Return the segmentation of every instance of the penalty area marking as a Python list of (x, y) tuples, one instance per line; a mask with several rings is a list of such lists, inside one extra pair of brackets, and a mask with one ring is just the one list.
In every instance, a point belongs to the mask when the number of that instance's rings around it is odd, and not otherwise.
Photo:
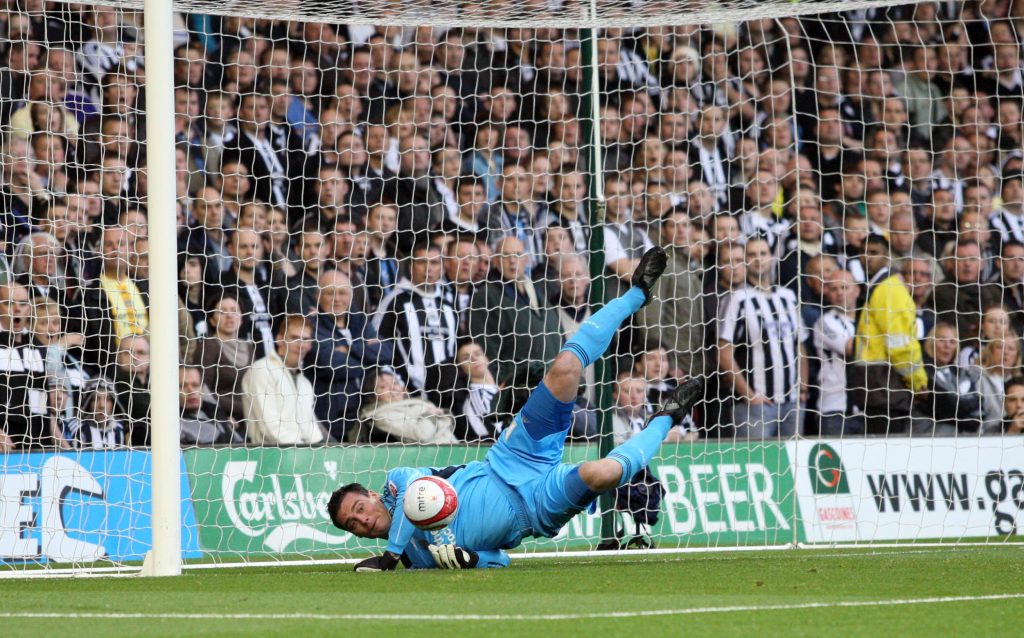
[(29, 619), (150, 620), (284, 620), (317, 621), (359, 620), (372, 621), (435, 621), (439, 622), (458, 621), (542, 621), (620, 619), (647, 617), (696, 615), (703, 614), (776, 611), (841, 608), (901, 606), (1024, 599), (1024, 593), (860, 601), (837, 601), (768, 605), (745, 605), (609, 612), (550, 614), (334, 614), (288, 613), (217, 614), (213, 613), (130, 613), (108, 612), (0, 612), (0, 619)]

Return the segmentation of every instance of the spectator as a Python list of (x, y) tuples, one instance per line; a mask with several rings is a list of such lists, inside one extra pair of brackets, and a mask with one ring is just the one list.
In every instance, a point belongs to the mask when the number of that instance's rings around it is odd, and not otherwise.
[(957, 363), (959, 342), (955, 325), (941, 321), (933, 327), (924, 343), (924, 365), (928, 378), (927, 394), (920, 400), (914, 411), (913, 434), (920, 435), (953, 436), (960, 432), (976, 432), (980, 426), (981, 408), (979, 391), (980, 369), (974, 366), (962, 366)]
[(314, 341), (313, 346), (306, 356), (306, 375), (311, 378), (317, 398), (316, 412), (321, 421), (326, 424), (333, 440), (343, 441), (347, 439), (347, 429), (356, 420), (362, 399), (360, 393), (365, 377), (383, 363), (389, 362), (393, 356), (388, 345), (380, 343), (372, 326), (368, 324), (364, 315), (352, 312), (353, 289), (350, 279), (338, 270), (327, 270), (319, 279), (320, 292), (318, 313), (312, 318)]
[(207, 172), (217, 171), (225, 176), (240, 173), (239, 168), (245, 169), (244, 175), (249, 175), (247, 165), (236, 162), (230, 164), (221, 161), (224, 148), (235, 143), (238, 135), (234, 102), (227, 93), (216, 91), (206, 91), (203, 124), (203, 134), (201, 140), (204, 166)]
[(410, 397), (401, 379), (390, 369), (381, 369), (378, 373), (367, 376), (364, 392), (368, 395), (368, 400), (360, 412), (361, 427), (350, 436), (350, 442), (372, 441), (377, 442), (397, 442), (431, 444), (453, 444), (458, 442), (454, 434), (454, 419), (451, 414), (426, 400)]
[(749, 240), (746, 247), (747, 285), (734, 291), (730, 296), (720, 318), (718, 362), (725, 380), (737, 399), (734, 417), (737, 437), (753, 439), (787, 437), (802, 434), (802, 418), (798, 402), (806, 399), (807, 361), (802, 345), (807, 336), (800, 322), (795, 293), (772, 282), (775, 264), (768, 241), (761, 238)]
[(200, 255), (182, 253), (179, 259), (179, 276), (178, 293), (179, 301), (189, 313), (193, 330), (197, 336), (205, 336), (208, 330), (206, 310), (207, 296), (207, 287), (204, 275), (206, 260)]
[(865, 265), (869, 279), (864, 297), (866, 303), (859, 313), (854, 358), (861, 366), (862, 375), (854, 376), (850, 383), (850, 391), (864, 394), (851, 402), (865, 412), (866, 432), (870, 434), (889, 434), (908, 432), (911, 406), (911, 393), (923, 391), (927, 384), (927, 375), (923, 367), (920, 344), (916, 336), (916, 309), (908, 291), (898, 276), (889, 271), (889, 243), (882, 237), (872, 235), (867, 240)]
[(842, 221), (843, 247), (842, 252), (838, 257), (839, 266), (843, 269), (851, 272), (858, 284), (866, 283), (869, 277), (866, 273), (864, 262), (864, 255), (865, 243), (869, 235), (869, 222), (866, 217), (851, 209), (846, 209)]
[(115, 365), (112, 375), (112, 385), (115, 395), (119, 414), (128, 419), (129, 439), (133, 446), (145, 446), (149, 444), (149, 430), (151, 397), (149, 389), (150, 373), (150, 343), (145, 335), (129, 335), (122, 339), (115, 357)]
[(1006, 434), (1019, 435), (1024, 434), (1024, 377), (1017, 376), (1008, 380), (1005, 385), (1004, 407), (1003, 411), (1002, 432)]
[(238, 114), (238, 134), (233, 143), (227, 146), (224, 156), (225, 163), (230, 158), (239, 160), (250, 170), (254, 197), (278, 208), (289, 204), (289, 168), (298, 162), (295, 158), (301, 146), (297, 138), (271, 122), (270, 98), (264, 94), (253, 92), (244, 92), (239, 99)]
[(639, 313), (640, 321), (647, 339), (663, 344), (672, 354), (672, 366), (683, 369), (691, 378), (704, 376), (704, 360), (701, 352), (704, 342), (705, 320), (705, 308), (700, 302), (702, 290), (701, 276), (694, 264), (693, 254), (687, 252), (688, 233), (691, 228), (686, 213), (673, 213), (663, 220), (659, 229), (658, 242), (666, 251), (669, 258), (667, 269), (655, 286), (654, 297)]
[(88, 380), (83, 387), (82, 406), (79, 418), (65, 421), (63, 436), (74, 448), (91, 449), (112, 449), (121, 448), (126, 445), (126, 435), (128, 428), (119, 416), (115, 391), (110, 382), (102, 378)]
[[(83, 335), (75, 333), (65, 333), (61, 328), (61, 316), (59, 306), (51, 300), (43, 298), (33, 301), (34, 319), (32, 331), (36, 341), (44, 351), (44, 364), (48, 386), (52, 389), (58, 388), (62, 391), (61, 401), (64, 406), (65, 417), (74, 417), (80, 403), (80, 391), (84, 381), (90, 378), (76, 354), (83, 343)], [(55, 408), (52, 401), (50, 407)]]
[[(699, 130), (691, 146), (690, 164), (694, 169), (694, 177), (708, 185), (720, 208), (729, 206), (729, 187), (728, 178), (729, 174), (728, 163), (732, 159), (735, 147), (729, 127), (728, 117), (719, 103), (705, 103), (701, 110), (699, 120)], [(720, 81), (725, 78), (716, 78)]]
[(29, 332), (31, 317), (30, 297), (25, 287), (17, 283), (0, 284), (0, 346), (5, 354), (0, 360), (0, 420), (0, 452), (52, 445), (53, 441), (49, 436), (46, 418), (46, 400), (45, 349)]
[(244, 444), (244, 437), (236, 431), (234, 421), (216, 417), (217, 406), (205, 403), (203, 399), (203, 371), (200, 367), (187, 365), (179, 368), (179, 402), (181, 409), (181, 416), (179, 422), (181, 445), (199, 445)]
[(257, 231), (246, 229), (240, 229), (232, 234), (229, 249), (231, 257), (231, 269), (221, 275), (220, 286), (224, 293), (237, 299), (243, 320), (240, 334), (255, 345), (255, 358), (262, 358), (266, 353), (275, 350), (272, 323), (273, 317), (270, 310), (272, 290), (281, 288), (280, 277), (276, 280), (264, 258), (264, 249)]
[(66, 256), (63, 247), (53, 235), (42, 232), (33, 232), (21, 240), (16, 247), (12, 268), (17, 280), (24, 286), (33, 299), (45, 298), (56, 302), (61, 309), (64, 330), (77, 330), (77, 322), (70, 321), (71, 317), (73, 297), (76, 293), (76, 283), (68, 276)]
[[(621, 444), (643, 429), (649, 416), (652, 412), (647, 402), (647, 385), (644, 378), (626, 372), (619, 375), (613, 388), (613, 399), (615, 403), (612, 415), (613, 434), (616, 445)], [(694, 430), (687, 430), (685, 426), (677, 426), (671, 429), (665, 441), (671, 443), (696, 441), (698, 437)]]
[(980, 333), (978, 338), (961, 343), (960, 354), (958, 361), (959, 365), (966, 367), (976, 365), (981, 351), (989, 342), (1011, 338), (1014, 333), (1011, 325), (1010, 316), (1005, 307), (1000, 304), (996, 304), (984, 308), (980, 325)]
[(1019, 338), (991, 341), (982, 351), (980, 358), (981, 378), (978, 386), (981, 398), (981, 434), (999, 433), (1004, 419), (1003, 409), (1005, 398), (1005, 382), (1019, 375), (1021, 371), (1021, 350)]
[(481, 179), (471, 175), (465, 175), (458, 178), (455, 182), (456, 211), (454, 215), (448, 214), (441, 225), (445, 232), (458, 233), (482, 234), (490, 231), (492, 226), (487, 218), (488, 205), (485, 185)]
[(253, 363), (242, 379), (243, 403), (247, 425), (247, 438), (253, 445), (315, 445), (325, 442), (327, 438), (315, 416), (315, 396), (313, 386), (301, 373), (302, 363), (311, 346), (312, 331), (304, 316), (288, 315), (282, 319), (276, 333), (275, 349)]
[(487, 203), (497, 201), (499, 194), (498, 180), (503, 168), (503, 158), (498, 149), (501, 133), (495, 124), (488, 120), (484, 120), (477, 126), (474, 140), (470, 150), (463, 164), (463, 172), (476, 177), (485, 188), (485, 195)]
[(382, 301), (373, 325), (383, 343), (394, 350), (396, 372), (409, 377), (411, 389), (435, 393), (446, 378), (447, 366), (455, 357), (458, 328), (458, 317), (450, 290), (442, 284), (443, 268), (440, 248), (431, 244), (422, 244), (413, 248), (408, 264), (406, 274), (389, 296)]
[(468, 314), (471, 300), (476, 287), (476, 272), (481, 262), (480, 249), (472, 236), (457, 235), (445, 245), (443, 261), (446, 282), (459, 319), (459, 334), (466, 334), (468, 327)]
[[(557, 280), (559, 287), (557, 294), (549, 299), (557, 310), (562, 334), (569, 335), (575, 334), (582, 324), (590, 317), (592, 308), (589, 302), (591, 280), (587, 266), (582, 258), (572, 253), (561, 258), (558, 263)], [(583, 397), (593, 405), (596, 400), (594, 367), (586, 367), (584, 371)]]
[(1019, 334), (1024, 333), (1024, 245), (1013, 239), (1002, 244), (998, 266), (991, 280), (999, 285), (1003, 292), (1003, 303), (1010, 315), (1014, 330)]
[(273, 287), (270, 306), (273, 316), (279, 317), (285, 314), (292, 315), (310, 315), (316, 312), (319, 294), (317, 286), (318, 278), (326, 266), (329, 249), (324, 233), (317, 225), (303, 227), (295, 236), (294, 245), (301, 258), (302, 271), (288, 278), (283, 286)]
[(659, 406), (666, 402), (678, 386), (678, 381), (670, 376), (671, 372), (669, 359), (667, 350), (658, 344), (651, 342), (642, 354), (634, 360), (633, 373), (643, 379), (647, 385), (647, 400), (653, 414), (655, 407)]
[(428, 143), (423, 137), (415, 134), (401, 138), (399, 145), (400, 163), (397, 173), (386, 170), (383, 176), (383, 193), (385, 198), (398, 208), (397, 239), (399, 251), (407, 254), (415, 244), (425, 240), (427, 232), (438, 229), (444, 217), (444, 204), (440, 194), (433, 187), (429, 173), (431, 164)]
[(541, 234), (537, 227), (539, 221), (549, 216), (546, 202), (536, 200), (532, 192), (532, 180), (530, 175), (522, 165), (509, 163), (503, 165), (500, 182), (500, 196), (498, 201), (494, 204), (489, 218), (495, 227), (486, 229), (499, 237), (512, 234), (525, 243), (531, 254), (531, 266), (536, 266), (543, 253), (541, 242)]
[(813, 327), (813, 344), (820, 361), (817, 410), (820, 420), (819, 430), (822, 436), (839, 436), (864, 433), (864, 420), (862, 415), (855, 414), (847, 402), (847, 364), (854, 356), (856, 311), (860, 290), (848, 271), (836, 271), (824, 286), (829, 307)]
[(457, 352), (455, 362), (459, 369), (460, 379), (458, 388), (462, 391), (456, 400), (456, 435), (459, 440), (466, 441), (491, 440), (496, 438), (501, 428), (501, 422), (495, 413), (494, 405), (499, 389), (490, 370), (490, 362), (480, 345), (470, 340), (461, 344)]
[(524, 372), (530, 363), (546, 363), (552, 360), (562, 346), (562, 337), (558, 315), (547, 298), (538, 294), (526, 273), (528, 260), (523, 243), (515, 237), (507, 236), (497, 244), (493, 261), (494, 273), (487, 283), (476, 290), (471, 301), (469, 316), (470, 336), (483, 345), (486, 354), (492, 363), (492, 372), (500, 384), (509, 382), (515, 374)]
[(837, 259), (827, 254), (819, 254), (809, 259), (805, 267), (800, 288), (801, 302), (800, 312), (805, 326), (813, 326), (822, 315), (828, 303), (826, 291), (826, 286), (840, 270)]
[(97, 371), (106, 371), (110, 368), (123, 340), (130, 336), (144, 335), (148, 331), (149, 319), (146, 301), (135, 282), (129, 276), (129, 232), (117, 226), (105, 228), (102, 234), (102, 271), (97, 279), (87, 283), (82, 294), (82, 305), (84, 317), (83, 333), (87, 336), (84, 350), (87, 358), (85, 363)]
[(193, 202), (192, 210), (194, 222), (181, 231), (179, 238), (179, 251), (191, 255), (198, 255), (206, 258), (214, 275), (227, 271), (231, 266), (227, 235), (225, 229), (233, 225), (226, 217), (226, 211), (219, 190), (208, 186), (200, 190)]
[(213, 306), (209, 315), (210, 331), (199, 342), (193, 354), (193, 361), (202, 372), (201, 382), (214, 392), (218, 405), (212, 416), (222, 419), (231, 419), (239, 423), (245, 418), (241, 382), (242, 378), (255, 359), (254, 344), (250, 340), (240, 337), (243, 320), (242, 311), (237, 299), (226, 292)]
[[(125, 59), (126, 51), (119, 13), (97, 7), (86, 11), (85, 19), (92, 28), (92, 37), (83, 43), (79, 55), (79, 66), (92, 76), (97, 85), (108, 74), (112, 73), (118, 66), (129, 62)], [(133, 68), (136, 62), (132, 61)]]
[(629, 185), (616, 174), (605, 179), (605, 195), (607, 203), (604, 231), (605, 260), (608, 268), (618, 279), (621, 287), (627, 287), (641, 256), (654, 246), (647, 234), (633, 219), (633, 212), (629, 206)]
[(924, 43), (914, 47), (910, 55), (903, 59), (905, 69), (902, 82), (896, 82), (896, 90), (906, 100), (910, 124), (911, 138), (918, 140), (931, 140), (935, 125), (944, 120), (947, 114), (943, 102), (934, 98), (943, 93), (934, 82), (938, 66), (938, 53)]
[(904, 283), (912, 297), (916, 308), (916, 338), (922, 341), (931, 330), (936, 321), (934, 310), (929, 304), (933, 288), (932, 269), (929, 260), (921, 258), (911, 258), (903, 261), (902, 275)]
[(924, 251), (931, 255), (938, 257), (942, 255), (947, 245), (956, 242), (957, 238), (956, 217), (956, 204), (952, 190), (941, 188), (934, 188), (931, 193), (931, 205), (924, 208), (928, 213), (919, 225), (919, 234), (917, 242)]
[(559, 226), (566, 229), (569, 234), (574, 251), (578, 254), (585, 256), (589, 254), (589, 226), (586, 221), (583, 203), (586, 193), (586, 182), (583, 174), (573, 170), (556, 173), (554, 177), (554, 199), (551, 204), (545, 226)]
[(390, 294), (399, 280), (399, 263), (395, 256), (394, 238), (397, 225), (397, 208), (379, 204), (371, 207), (366, 215), (366, 227), (369, 242), (366, 266), (366, 295), (368, 308), (376, 309), (383, 298)]
[(710, 373), (707, 394), (714, 399), (705, 402), (704, 423), (731, 424), (732, 404), (732, 388), (723, 377), (718, 365), (718, 330), (722, 313), (732, 292), (743, 287), (747, 276), (744, 245), (729, 242), (717, 245), (717, 249), (713, 253), (715, 260), (713, 265), (715, 276), (705, 284), (702, 298), (703, 314), (708, 320), (705, 327), (703, 352), (705, 357), (704, 366)]
[(958, 326), (962, 340), (978, 339), (982, 308), (1001, 302), (1003, 292), (997, 284), (982, 281), (982, 262), (980, 248), (976, 241), (962, 240), (950, 245), (949, 250), (943, 253), (941, 263), (946, 279), (942, 282), (935, 284), (929, 305), (935, 309), (937, 320), (945, 320)]
[(745, 210), (740, 217), (741, 230), (748, 239), (757, 236), (766, 238), (774, 255), (780, 256), (781, 241), (789, 229), (789, 221), (779, 217), (776, 211), (777, 202), (782, 193), (776, 177), (772, 171), (762, 169), (757, 172), (753, 180), (747, 185)]
[(1002, 175), (1001, 183), (1001, 208), (992, 213), (989, 219), (992, 229), (998, 232), (1004, 243), (1012, 239), (1024, 244), (1024, 172), (1019, 170)]
[[(221, 164), (219, 173), (208, 172), (207, 174), (220, 193), (225, 212), (225, 220), (235, 219), (237, 223), (233, 226), (238, 229), (248, 228), (250, 229), (265, 230), (266, 222), (266, 206), (262, 203), (257, 203), (253, 201), (251, 192), (252, 186), (249, 169), (235, 158)], [(251, 215), (252, 219), (245, 219), (246, 215)], [(226, 227), (231, 225), (225, 222)]]

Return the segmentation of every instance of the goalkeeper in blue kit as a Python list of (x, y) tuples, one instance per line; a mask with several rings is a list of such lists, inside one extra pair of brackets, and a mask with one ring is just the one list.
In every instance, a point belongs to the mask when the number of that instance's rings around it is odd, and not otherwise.
[[(525, 537), (554, 537), (574, 516), (588, 508), (600, 494), (625, 484), (649, 463), (671, 428), (689, 415), (704, 386), (696, 379), (681, 385), (669, 402), (649, 420), (644, 430), (610, 452), (605, 458), (576, 465), (562, 464), (562, 456), (583, 369), (604, 354), (622, 323), (648, 302), (654, 284), (666, 268), (667, 259), (664, 250), (655, 247), (643, 255), (632, 278), (632, 288), (586, 320), (573, 337), (568, 340), (524, 406), (487, 453), (485, 460), (451, 468), (397, 468), (389, 471), (383, 491), (378, 494), (355, 482), (335, 490), (327, 506), (334, 525), (359, 537), (388, 539), (386, 552), (357, 563), (355, 571), (388, 571), (403, 563), (406, 567), (451, 569), (507, 566), (510, 560), (505, 550), (517, 547)], [(455, 519), (442, 530), (428, 531), (417, 529), (403, 514), (402, 504), (406, 486), (419, 476), (440, 475), (454, 486), (460, 503)]]

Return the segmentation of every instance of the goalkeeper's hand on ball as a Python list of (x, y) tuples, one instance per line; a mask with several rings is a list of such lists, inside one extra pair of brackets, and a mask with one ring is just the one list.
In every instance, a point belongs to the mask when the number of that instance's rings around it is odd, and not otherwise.
[(479, 555), (474, 551), (459, 547), (453, 544), (433, 545), (432, 543), (428, 548), (433, 558), (436, 565), (439, 569), (465, 569), (474, 568), (477, 564), (479, 560)]
[(374, 572), (391, 571), (395, 569), (400, 561), (400, 557), (395, 555), (390, 552), (385, 552), (380, 556), (375, 556), (361, 561), (355, 565), (354, 571), (359, 572)]

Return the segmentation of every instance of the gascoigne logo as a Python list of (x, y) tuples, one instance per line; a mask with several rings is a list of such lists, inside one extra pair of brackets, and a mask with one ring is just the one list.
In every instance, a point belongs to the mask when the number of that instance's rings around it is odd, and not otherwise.
[(829, 444), (819, 443), (812, 448), (808, 456), (808, 467), (812, 490), (815, 495), (850, 494), (845, 470), (838, 454)]

